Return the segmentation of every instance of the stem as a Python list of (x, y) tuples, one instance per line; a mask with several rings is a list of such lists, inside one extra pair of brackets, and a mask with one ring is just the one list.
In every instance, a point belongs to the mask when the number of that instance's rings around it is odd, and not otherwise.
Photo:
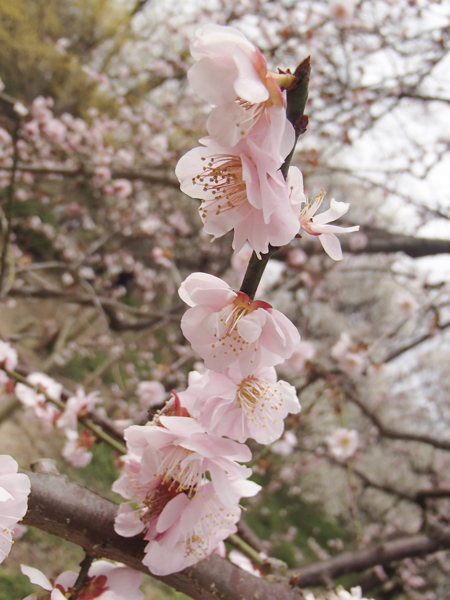
[(269, 253), (261, 255), (261, 259), (258, 258), (255, 252), (253, 252), (246, 271), (241, 287), (240, 291), (248, 295), (251, 300), (254, 299), (258, 286), (268, 262), (273, 255), (279, 248), (269, 246)]
[[(96, 436), (100, 440), (108, 444), (119, 453), (123, 454), (127, 453), (126, 447), (96, 425), (95, 425), (93, 421), (87, 417), (78, 417), (78, 421), (80, 422)], [(40, 386), (36, 386), (27, 381), (27, 379), (15, 371), (11, 371), (3, 369), (7, 374), (10, 377), (44, 395), (45, 399), (64, 411), (65, 409), (65, 403), (50, 396)]]
[[(298, 139), (302, 133), (306, 132), (306, 127), (308, 123), (308, 118), (304, 113), (308, 96), (310, 69), (310, 58), (308, 57), (296, 68), (295, 75), (298, 80), (294, 88), (287, 92), (287, 98), (286, 113), (287, 119), (293, 124), (295, 131), (295, 141), (291, 150), (280, 169), (284, 179), (286, 179)], [(248, 295), (251, 300), (254, 299), (258, 286), (268, 262), (273, 255), (279, 248), (270, 246), (267, 254), (262, 254), (260, 260), (254, 251), (248, 265), (240, 291)]]
[(248, 544), (237, 535), (232, 533), (227, 539), (230, 543), (241, 551), (249, 557), (254, 563), (258, 565), (263, 565), (264, 560), (257, 551)]
[(4, 288), (6, 273), (6, 263), (8, 251), (9, 240), (11, 232), (11, 226), (12, 210), (14, 202), (14, 193), (18, 159), (18, 151), (17, 144), (18, 138), (19, 124), (17, 123), (14, 128), (12, 139), (13, 145), (13, 161), (10, 182), (8, 189), (7, 201), (5, 213), (6, 223), (7, 221), (6, 228), (4, 235), (1, 253), (0, 272), (0, 299), (4, 297)]
[(76, 581), (73, 587), (73, 590), (70, 596), (70, 600), (76, 600), (81, 589), (88, 576), (88, 572), (91, 566), (94, 559), (86, 554), (85, 557), (80, 564), (81, 568)]

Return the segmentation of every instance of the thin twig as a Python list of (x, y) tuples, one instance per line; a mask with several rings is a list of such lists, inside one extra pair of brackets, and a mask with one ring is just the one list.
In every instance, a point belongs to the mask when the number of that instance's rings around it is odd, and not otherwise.
[(10, 182), (8, 189), (6, 209), (5, 214), (7, 225), (4, 234), (1, 254), (0, 271), (0, 299), (4, 297), (5, 293), (4, 287), (6, 274), (6, 265), (9, 242), (11, 231), (12, 212), (15, 194), (15, 184), (18, 160), (18, 146), (17, 146), (19, 130), (19, 122), (17, 122), (14, 128), (12, 137), (13, 149), (13, 161)]

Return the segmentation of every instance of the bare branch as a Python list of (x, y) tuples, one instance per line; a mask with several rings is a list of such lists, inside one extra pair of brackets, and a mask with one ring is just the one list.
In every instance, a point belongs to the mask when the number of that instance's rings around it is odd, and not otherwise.
[(292, 577), (291, 581), (295, 581), (300, 586), (322, 585), (327, 584), (330, 580), (349, 573), (360, 572), (377, 565), (388, 565), (393, 562), (409, 557), (422, 556), (436, 552), (441, 549), (450, 548), (450, 531), (434, 536), (423, 534), (383, 543), (371, 548), (357, 550), (343, 553), (332, 558), (300, 568), (289, 573)]

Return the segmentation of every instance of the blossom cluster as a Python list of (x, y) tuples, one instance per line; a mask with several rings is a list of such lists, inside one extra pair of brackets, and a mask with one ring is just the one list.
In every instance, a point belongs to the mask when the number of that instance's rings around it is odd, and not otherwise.
[[(131, 536), (143, 533), (147, 541), (144, 562), (153, 574), (164, 575), (178, 571), (208, 556), (235, 528), (241, 512), (238, 500), (255, 494), (260, 487), (248, 481), (252, 470), (239, 464), (252, 458), (246, 442), (250, 437), (261, 444), (271, 444), (283, 436), (285, 416), (301, 411), (295, 388), (285, 381), (278, 381), (275, 366), (293, 357), (300, 344), (300, 334), (287, 317), (263, 300), (254, 300), (242, 291), (234, 291), (221, 279), (207, 273), (195, 273), (188, 276), (179, 289), (179, 296), (189, 307), (181, 321), (183, 334), (204, 362), (205, 372), (191, 372), (187, 389), (176, 394), (161, 412), (147, 425), (130, 427), (125, 431), (128, 453), (124, 460), (124, 473), (112, 488), (128, 501), (120, 506), (115, 529), (120, 535)], [(319, 237), (327, 253), (336, 260), (342, 258), (341, 246), (334, 234), (342, 229), (328, 224), (348, 210), (348, 204), (332, 201), (330, 209), (318, 217), (314, 216), (323, 196), (311, 203), (303, 193), (303, 175), (297, 167), (291, 167), (285, 179), (280, 169), (295, 144), (296, 133), (286, 114), (283, 91), (296, 85), (298, 79), (289, 72), (270, 73), (260, 51), (235, 28), (208, 24), (196, 33), (190, 50), (195, 62), (188, 74), (189, 82), (198, 95), (211, 105), (211, 111), (206, 125), (209, 135), (200, 140), (201, 146), (189, 151), (178, 162), (176, 172), (182, 192), (201, 200), (200, 215), (206, 232), (217, 238), (234, 230), (233, 248), (239, 252), (247, 241), (259, 259), (272, 246), (287, 245), (301, 230)]]

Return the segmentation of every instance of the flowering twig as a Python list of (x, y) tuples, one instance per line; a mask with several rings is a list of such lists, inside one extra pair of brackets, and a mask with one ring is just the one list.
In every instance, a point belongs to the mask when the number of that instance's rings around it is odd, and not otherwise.
[[(126, 454), (126, 450), (125, 446), (99, 427), (88, 417), (79, 417), (78, 420), (96, 436), (96, 437), (109, 445), (118, 452), (122, 454)], [(9, 377), (33, 389), (44, 396), (47, 401), (53, 404), (63, 411), (65, 408), (65, 403), (52, 397), (43, 390), (40, 386), (36, 386), (32, 384), (24, 377), (15, 371), (4, 370)]]
[[(304, 114), (308, 93), (310, 70), (310, 60), (308, 56), (296, 69), (295, 74), (298, 80), (294, 88), (287, 92), (287, 109), (286, 114), (289, 121), (293, 124), (295, 131), (295, 141), (291, 151), (285, 160), (281, 168), (282, 175), (286, 179), (287, 175), (299, 136), (306, 130), (308, 119)], [(253, 252), (248, 265), (240, 291), (248, 295), (252, 301), (254, 298), (260, 281), (268, 262), (273, 255), (280, 248), (270, 246), (268, 253), (261, 255), (261, 259)]]

